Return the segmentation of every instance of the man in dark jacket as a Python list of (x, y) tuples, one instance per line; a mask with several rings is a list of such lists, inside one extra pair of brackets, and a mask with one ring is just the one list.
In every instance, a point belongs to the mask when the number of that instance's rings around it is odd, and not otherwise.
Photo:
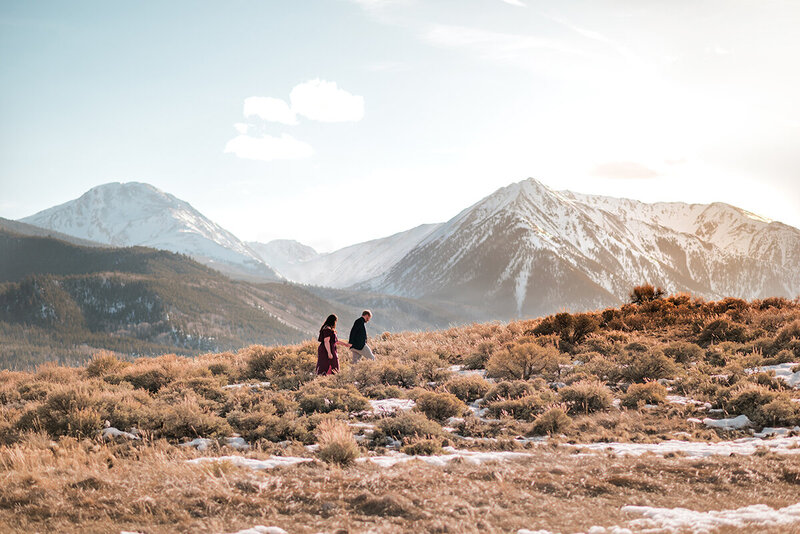
[(371, 319), (372, 315), (371, 310), (365, 310), (360, 318), (355, 321), (349, 335), (349, 343), (351, 344), (352, 362), (355, 363), (361, 358), (375, 359), (373, 352), (367, 344), (367, 335), (365, 325)]

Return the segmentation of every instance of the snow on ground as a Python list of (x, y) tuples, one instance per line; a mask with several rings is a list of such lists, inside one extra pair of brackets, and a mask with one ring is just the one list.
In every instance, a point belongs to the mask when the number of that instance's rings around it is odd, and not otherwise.
[(792, 428), (776, 427), (764, 427), (761, 432), (753, 434), (754, 436), (760, 438), (772, 436), (784, 436), (792, 432), (800, 433), (800, 426), (796, 426)]
[(800, 503), (778, 509), (762, 504), (756, 504), (737, 509), (702, 512), (681, 508), (658, 508), (646, 506), (623, 506), (622, 511), (645, 516), (644, 518), (631, 520), (628, 526), (648, 532), (681, 532), (704, 533), (724, 527), (733, 528), (746, 528), (751, 531), (755, 532), (762, 528), (791, 525), (800, 521)]
[(271, 457), (265, 460), (247, 458), (240, 456), (222, 456), (220, 457), (204, 457), (188, 460), (186, 462), (198, 464), (209, 462), (222, 462), (227, 461), (239, 467), (244, 467), (256, 470), (260, 470), (271, 469), (280, 466), (287, 466), (305, 462), (312, 462), (313, 458), (269, 456)]
[(718, 428), (726, 430), (745, 428), (752, 425), (752, 423), (746, 415), (740, 415), (736, 417), (724, 419), (718, 419), (706, 418), (702, 420), (705, 425), (714, 428)]
[(782, 364), (766, 366), (746, 369), (746, 371), (750, 373), (769, 372), (774, 372), (776, 377), (784, 380), (789, 386), (796, 388), (800, 388), (800, 371), (792, 372), (792, 369), (796, 366), (800, 364), (796, 363), (784, 363)]
[[(185, 447), (193, 447), (200, 451), (204, 451), (218, 442), (208, 438), (195, 438), (194, 440), (184, 443), (182, 443), (178, 446)], [(225, 438), (225, 445), (237, 450), (247, 450), (251, 447), (244, 439), (238, 436), (234, 436)]]
[(371, 412), (377, 415), (383, 415), (392, 413), (398, 411), (404, 411), (411, 410), (416, 405), (414, 401), (410, 399), (388, 398), (390, 399), (370, 400), (369, 402), (371, 406)]
[(122, 431), (113, 427), (109, 427), (105, 428), (101, 431), (101, 437), (104, 439), (111, 439), (119, 437), (122, 438), (134, 440), (138, 440), (141, 438), (134, 433)]
[(245, 529), (231, 534), (289, 534), (283, 529), (278, 527), (272, 526), (268, 527), (259, 525), (251, 528)]
[(402, 453), (392, 453), (381, 456), (373, 456), (358, 458), (357, 461), (362, 462), (371, 462), (383, 467), (390, 467), (397, 464), (413, 460), (419, 460), (431, 465), (443, 466), (456, 458), (460, 458), (469, 463), (476, 464), (492, 461), (499, 461), (523, 458), (533, 456), (529, 453), (507, 451), (472, 451), (456, 449), (452, 447), (444, 447), (445, 454), (432, 456), (409, 455)]
[(666, 398), (669, 403), (681, 405), (691, 405), (696, 406), (701, 409), (705, 409), (707, 410), (711, 408), (711, 404), (707, 402), (700, 401), (683, 396), (675, 395), (667, 395)]
[(482, 377), (485, 377), (486, 373), (486, 369), (476, 369), (472, 370), (464, 369), (464, 365), (453, 365), (449, 367), (450, 371), (457, 375), (462, 376), (469, 376), (474, 375)]
[(728, 455), (732, 454), (751, 455), (761, 448), (780, 454), (800, 454), (800, 436), (793, 437), (778, 437), (770, 439), (765, 439), (758, 437), (741, 438), (733, 441), (711, 442), (696, 442), (672, 440), (656, 443), (601, 443), (575, 444), (569, 446), (596, 451), (610, 451), (617, 454), (637, 456), (649, 452), (662, 455), (670, 453), (682, 453), (689, 457), (706, 457), (716, 455)]

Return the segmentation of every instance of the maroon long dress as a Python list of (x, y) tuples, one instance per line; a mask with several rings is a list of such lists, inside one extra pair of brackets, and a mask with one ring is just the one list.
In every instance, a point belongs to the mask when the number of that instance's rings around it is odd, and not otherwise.
[[(318, 358), (315, 372), (319, 375), (328, 375), (338, 373), (339, 367), (336, 342), (337, 338), (335, 331), (327, 326), (321, 329), (319, 337), (320, 344), (318, 350)], [(324, 343), (325, 338), (329, 338), (332, 359), (329, 359)]]

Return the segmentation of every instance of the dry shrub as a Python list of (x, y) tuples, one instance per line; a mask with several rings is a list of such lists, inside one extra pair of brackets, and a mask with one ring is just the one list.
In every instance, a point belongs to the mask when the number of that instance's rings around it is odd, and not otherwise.
[(678, 363), (685, 364), (694, 362), (702, 359), (704, 352), (702, 348), (696, 344), (690, 342), (676, 341), (668, 344), (663, 350), (664, 355)]
[(487, 403), (499, 400), (515, 399), (530, 395), (537, 389), (534, 383), (520, 380), (502, 381), (493, 385), (486, 394), (484, 398), (484, 403)]
[(544, 375), (550, 377), (557, 376), (561, 365), (569, 362), (568, 358), (553, 347), (544, 347), (534, 343), (513, 344), (505, 350), (497, 352), (487, 361), (487, 376), (502, 379), (517, 379), (526, 380), (535, 375)]
[(403, 412), (393, 416), (382, 419), (378, 422), (378, 427), (375, 438), (390, 437), (401, 441), (406, 438), (432, 438), (442, 436), (443, 432), (440, 426), (435, 422), (426, 417), (424, 414), (416, 412)]
[(153, 358), (139, 358), (131, 365), (122, 370), (121, 375), (122, 380), (131, 383), (134, 387), (147, 390), (152, 393), (156, 393), (163, 387), (171, 383), (179, 377), (186, 368), (187, 359), (172, 354)]
[(347, 423), (343, 421), (329, 418), (320, 422), (316, 429), (316, 433), (319, 446), (318, 455), (320, 459), (326, 462), (344, 466), (351, 464), (359, 455), (359, 448)]
[(17, 423), (18, 430), (45, 431), (54, 437), (67, 435), (79, 437), (86, 437), (93, 436), (102, 429), (102, 421), (98, 403), (98, 387), (93, 384), (78, 383), (70, 385), (57, 385), (48, 393), (44, 402), (35, 403), (22, 413)]
[(747, 341), (746, 329), (741, 325), (730, 321), (726, 319), (717, 319), (709, 322), (703, 329), (698, 337), (698, 343), (702, 346), (708, 346), (708, 345), (725, 341), (743, 342)]
[(210, 409), (202, 407), (195, 394), (188, 394), (179, 402), (164, 402), (153, 406), (153, 421), (144, 427), (154, 431), (161, 437), (176, 439), (181, 439), (187, 437), (219, 437), (228, 436), (233, 432), (226, 420), (213, 413)]
[(650, 284), (645, 284), (640, 286), (635, 286), (629, 296), (631, 304), (642, 304), (663, 298), (666, 293), (663, 289), (659, 287), (657, 288)]
[(521, 420), (530, 421), (534, 419), (537, 414), (541, 413), (545, 406), (549, 405), (554, 399), (553, 395), (548, 392), (537, 392), (533, 394), (511, 399), (502, 399), (486, 403), (488, 414), (494, 417), (502, 417), (506, 416)]
[(365, 410), (370, 406), (368, 401), (353, 385), (335, 386), (330, 379), (321, 378), (303, 386), (298, 393), (297, 398), (300, 408), (304, 413), (309, 414), (316, 412), (327, 413), (336, 410), (341, 410), (349, 412), (356, 412)]
[(241, 359), (245, 362), (245, 378), (250, 379), (265, 379), (277, 356), (288, 354), (288, 350), (282, 347), (280, 348), (268, 347), (261, 345), (253, 345), (242, 349), (237, 353), (237, 357)]
[(442, 446), (440, 440), (428, 439), (419, 439), (415, 440), (412, 440), (401, 449), (402, 452), (409, 455), (413, 455), (428, 456), (442, 454), (443, 452)]
[(478, 399), (483, 398), (489, 390), (491, 386), (485, 379), (477, 375), (465, 375), (455, 377), (451, 379), (444, 385), (445, 389), (463, 401), (469, 403), (473, 402)]
[(113, 373), (117, 373), (129, 363), (119, 360), (115, 353), (108, 351), (102, 351), (93, 355), (92, 359), (86, 364), (85, 370), (87, 377), (99, 377), (101, 378)]
[(552, 406), (536, 418), (531, 429), (531, 433), (535, 435), (556, 434), (561, 433), (568, 429), (572, 422), (571, 418), (567, 414), (565, 408), (561, 406)]
[(354, 365), (348, 366), (341, 376), (342, 380), (351, 381), (361, 390), (377, 386), (395, 386), (405, 388), (415, 387), (418, 383), (417, 374), (414, 368), (410, 365), (402, 363), (393, 358), (376, 360), (363, 360)]
[(497, 349), (497, 344), (490, 342), (483, 342), (478, 344), (475, 350), (466, 357), (464, 358), (463, 363), (465, 369), (473, 370), (484, 369), (489, 359)]
[(451, 393), (441, 392), (424, 391), (416, 398), (416, 405), (414, 409), (423, 413), (429, 418), (434, 420), (441, 421), (454, 417), (462, 415), (467, 408), (465, 404), (457, 397)]
[(268, 373), (266, 377), (271, 381), (273, 385), (279, 389), (296, 389), (305, 383), (311, 381), (315, 377), (314, 372), (316, 364), (316, 355), (305, 350), (296, 352), (282, 351), (277, 351)]
[(602, 382), (594, 380), (582, 380), (561, 389), (558, 394), (560, 401), (566, 404), (569, 408), (570, 413), (589, 413), (608, 410), (611, 407), (613, 399), (611, 392)]
[(298, 417), (292, 413), (278, 413), (273, 406), (265, 404), (252, 411), (235, 410), (227, 415), (227, 421), (245, 440), (254, 441), (261, 439), (272, 442), (293, 441), (299, 441), (305, 443), (311, 443), (314, 437), (309, 430), (309, 420), (304, 417)]
[(645, 352), (632, 352), (624, 358), (625, 365), (622, 370), (622, 374), (624, 378), (632, 382), (643, 382), (647, 380), (657, 380), (663, 378), (674, 378), (678, 371), (676, 364), (670, 359), (659, 349), (653, 349)]
[(628, 389), (622, 399), (622, 405), (631, 408), (636, 408), (642, 405), (647, 404), (653, 405), (662, 404), (666, 401), (666, 397), (667, 391), (665, 387), (657, 382), (650, 382), (632, 384)]
[(48, 362), (37, 367), (34, 377), (36, 381), (63, 384), (68, 384), (76, 382), (79, 378), (80, 369), (68, 367), (63, 367), (53, 362)]
[(750, 419), (754, 419), (760, 407), (767, 404), (776, 398), (778, 394), (774, 391), (762, 385), (749, 382), (745, 382), (735, 386), (731, 389), (725, 392), (727, 399), (723, 399), (723, 404), (727, 412), (736, 415), (742, 414), (747, 415)]
[(418, 383), (439, 382), (447, 380), (453, 373), (449, 370), (449, 363), (433, 352), (421, 351), (414, 351), (407, 356), (418, 379)]

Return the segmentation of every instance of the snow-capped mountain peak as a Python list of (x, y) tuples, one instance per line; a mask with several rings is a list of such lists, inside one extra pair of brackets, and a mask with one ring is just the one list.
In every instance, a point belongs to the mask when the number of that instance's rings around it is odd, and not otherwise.
[(186, 254), (214, 267), (233, 274), (249, 275), (275, 279), (280, 277), (255, 252), (231, 233), (205, 217), (188, 203), (149, 184), (137, 182), (114, 182), (94, 187), (78, 198), (22, 219), (26, 223), (114, 246), (146, 246)]

